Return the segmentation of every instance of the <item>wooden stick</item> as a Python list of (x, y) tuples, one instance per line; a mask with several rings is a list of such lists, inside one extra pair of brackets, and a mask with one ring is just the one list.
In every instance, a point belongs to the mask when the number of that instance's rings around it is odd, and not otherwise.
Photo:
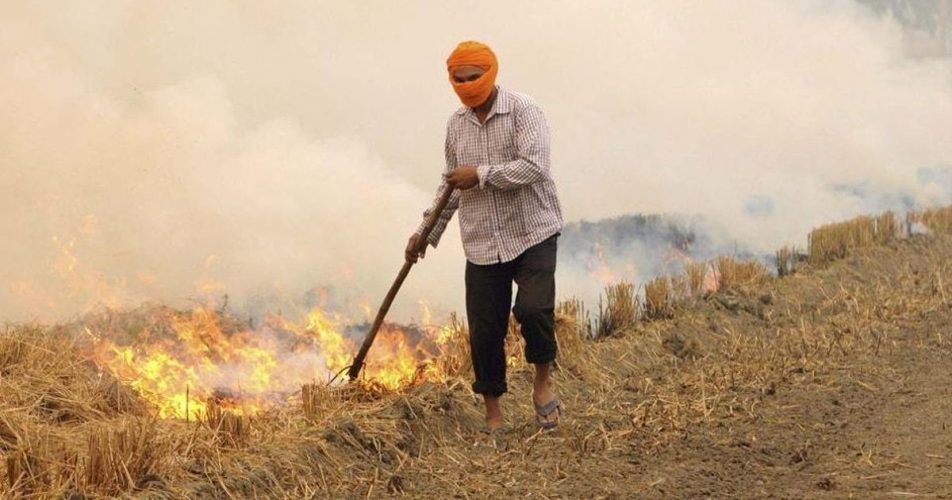
[[(366, 355), (371, 347), (388, 311), (393, 301), (414, 263), (408, 260), (404, 264), (390, 288), (381, 305), (369, 332), (363, 342), (348, 371), (349, 380), (355, 380), (362, 369)], [(429, 236), (450, 199), (453, 189), (447, 187), (439, 199), (435, 208), (431, 213), (418, 240), (417, 254), (425, 247)]]

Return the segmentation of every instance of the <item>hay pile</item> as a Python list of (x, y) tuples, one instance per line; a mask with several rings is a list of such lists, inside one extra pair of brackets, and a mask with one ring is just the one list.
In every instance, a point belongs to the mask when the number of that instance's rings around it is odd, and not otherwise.
[[(434, 362), (443, 378), (393, 392), (370, 386), (305, 385), (284, 405), (253, 416), (237, 416), (213, 400), (199, 421), (159, 420), (139, 396), (89, 362), (74, 327), (7, 326), (0, 335), (0, 497), (75, 498), (130, 495), (151, 498), (248, 498), (369, 497), (404, 494), (437, 498), (500, 495), (587, 495), (659, 494), (660, 485), (630, 475), (634, 465), (677, 443), (694, 430), (756, 417), (763, 399), (784, 386), (806, 383), (852, 356), (875, 356), (897, 332), (896, 322), (945, 305), (949, 238), (940, 234), (931, 240), (875, 237), (889, 225), (877, 219), (812, 235), (810, 255), (826, 262), (839, 255), (868, 260), (878, 281), (842, 268), (799, 268), (789, 279), (773, 280), (764, 266), (728, 258), (686, 267), (684, 275), (650, 283), (643, 299), (629, 283), (611, 288), (594, 321), (580, 301), (567, 301), (558, 307), (559, 364), (558, 385), (567, 416), (557, 433), (540, 433), (532, 423), (530, 406), (531, 368), (522, 360), (519, 336), (511, 336), (510, 393), (504, 401), (512, 433), (492, 438), (477, 432), (481, 419), (479, 400), (471, 391), (465, 327), (455, 321), (451, 350)], [(890, 265), (898, 256), (920, 259), (913, 286), (913, 269)], [(914, 294), (890, 294), (884, 283), (907, 282)], [(940, 214), (916, 219), (937, 231), (946, 223)], [(703, 283), (708, 274), (717, 277), (720, 286), (704, 292)]]

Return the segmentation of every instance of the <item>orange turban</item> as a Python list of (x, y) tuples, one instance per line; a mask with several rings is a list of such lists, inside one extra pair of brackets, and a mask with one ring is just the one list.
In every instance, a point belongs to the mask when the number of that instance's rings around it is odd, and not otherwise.
[[(464, 105), (470, 107), (476, 107), (484, 103), (490, 96), (494, 88), (498, 65), (495, 54), (487, 45), (474, 41), (464, 41), (457, 46), (447, 60), (447, 68), (449, 75), (449, 79), (455, 91)], [(453, 72), (456, 68), (468, 65), (475, 66), (485, 70), (484, 74), (474, 81), (459, 83), (453, 80)]]

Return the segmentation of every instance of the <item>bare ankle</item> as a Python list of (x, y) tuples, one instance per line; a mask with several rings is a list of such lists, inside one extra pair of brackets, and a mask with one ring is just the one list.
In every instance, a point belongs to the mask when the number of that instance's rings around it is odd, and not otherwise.
[(499, 401), (499, 397), (496, 397), (488, 395), (484, 395), (484, 402), (487, 421), (494, 420), (502, 420), (502, 415), (501, 406)]
[(536, 374), (534, 382), (534, 393), (541, 394), (548, 392), (551, 384), (550, 381), (550, 363), (546, 363), (542, 364), (536, 364)]

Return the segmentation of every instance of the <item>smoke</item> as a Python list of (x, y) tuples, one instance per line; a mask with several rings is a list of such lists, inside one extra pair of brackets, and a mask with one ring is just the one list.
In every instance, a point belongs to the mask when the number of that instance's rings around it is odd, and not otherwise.
[(5, 317), (21, 317), (25, 313), (43, 318), (82, 310), (96, 304), (125, 305), (147, 299), (180, 303), (185, 299), (221, 301), (226, 292), (260, 307), (295, 306), (306, 289), (319, 286), (318, 303), (334, 283), (348, 292), (332, 294), (335, 301), (361, 304), (367, 300), (359, 290), (378, 291), (384, 262), (399, 264), (403, 242), (416, 219), (406, 208), (423, 206), (429, 197), (397, 175), (359, 138), (310, 138), (296, 119), (284, 117), (249, 126), (240, 124), (222, 81), (212, 77), (198, 77), (166, 87), (143, 91), (131, 102), (121, 102), (96, 90), (85, 78), (32, 51), (14, 56), (0, 72), (6, 130), (2, 155), (6, 180), (0, 200), (2, 234), (13, 236), (3, 248), (4, 295), (0, 299)]
[[(230, 306), (251, 313), (323, 303), (334, 308), (375, 307), (401, 263), (402, 247), (431, 197), (442, 167), (443, 125), (458, 103), (446, 83), (442, 61), (457, 41), (474, 37), (493, 45), (501, 61), (499, 83), (536, 97), (553, 126), (553, 166), (567, 220), (596, 219), (634, 213), (702, 214), (723, 230), (716, 238), (764, 252), (802, 240), (812, 226), (865, 212), (949, 203), (952, 156), (952, 69), (949, 59), (907, 59), (902, 26), (852, 1), (662, 2), (555, 2), (542, 9), (534, 2), (483, 2), (464, 8), (427, 2), (305, 3), (200, 2), (180, 5), (62, 2), (55, 10), (43, 4), (4, 4), (0, 24), (0, 172), (0, 319), (58, 319), (97, 304), (130, 304), (145, 300), (185, 304), (230, 296)], [(413, 316), (420, 300), (445, 310), (462, 305), (462, 254), (455, 224), (413, 274), (398, 299), (396, 316)]]
[[(916, 172), (925, 167), (948, 166), (952, 155), (952, 143), (941, 138), (951, 121), (952, 91), (949, 61), (909, 61), (902, 56), (902, 30), (892, 22), (867, 16), (864, 10), (848, 3), (763, 2), (726, 7), (722, 4), (686, 5), (631, 16), (639, 42), (621, 62), (601, 64), (614, 108), (588, 133), (566, 120), (570, 129), (558, 132), (588, 146), (590, 152), (562, 159), (562, 164), (583, 164), (593, 179), (609, 179), (617, 182), (580, 182), (573, 195), (600, 201), (579, 211), (582, 217), (636, 211), (652, 212), (699, 213), (730, 226), (732, 237), (761, 250), (770, 250), (789, 240), (799, 241), (813, 225), (871, 210), (946, 202), (949, 198), (932, 183), (923, 183)], [(610, 34), (595, 57), (626, 53), (622, 41)], [(575, 81), (574, 88), (585, 89), (582, 81)]]
[[(73, 82), (73, 86), (37, 87), (29, 78), (18, 87), (14, 77), (37, 72), (62, 83), (61, 75), (47, 68), (30, 67), (32, 60), (17, 59), (3, 83), (27, 104), (47, 102), (59, 91), (76, 97), (66, 118), (52, 109), (24, 109), (17, 115), (29, 118), (19, 125), (4, 158), (19, 176), (3, 194), (2, 234), (18, 235), (4, 259), (14, 289), (35, 286), (53, 312), (100, 302), (113, 306), (146, 299), (178, 302), (187, 297), (202, 301), (227, 293), (253, 302), (258, 296), (272, 308), (285, 292), (296, 296), (311, 287), (338, 284), (351, 291), (374, 290), (385, 252), (393, 254), (389, 261), (399, 264), (401, 243), (416, 218), (390, 215), (408, 207), (423, 206), (428, 197), (385, 167), (381, 159), (358, 139), (318, 139), (308, 136), (294, 119), (278, 118), (246, 129), (239, 125), (221, 83), (206, 77), (143, 93), (134, 105), (126, 108)], [(342, 297), (338, 292), (336, 299), (364, 300), (361, 295)]]

